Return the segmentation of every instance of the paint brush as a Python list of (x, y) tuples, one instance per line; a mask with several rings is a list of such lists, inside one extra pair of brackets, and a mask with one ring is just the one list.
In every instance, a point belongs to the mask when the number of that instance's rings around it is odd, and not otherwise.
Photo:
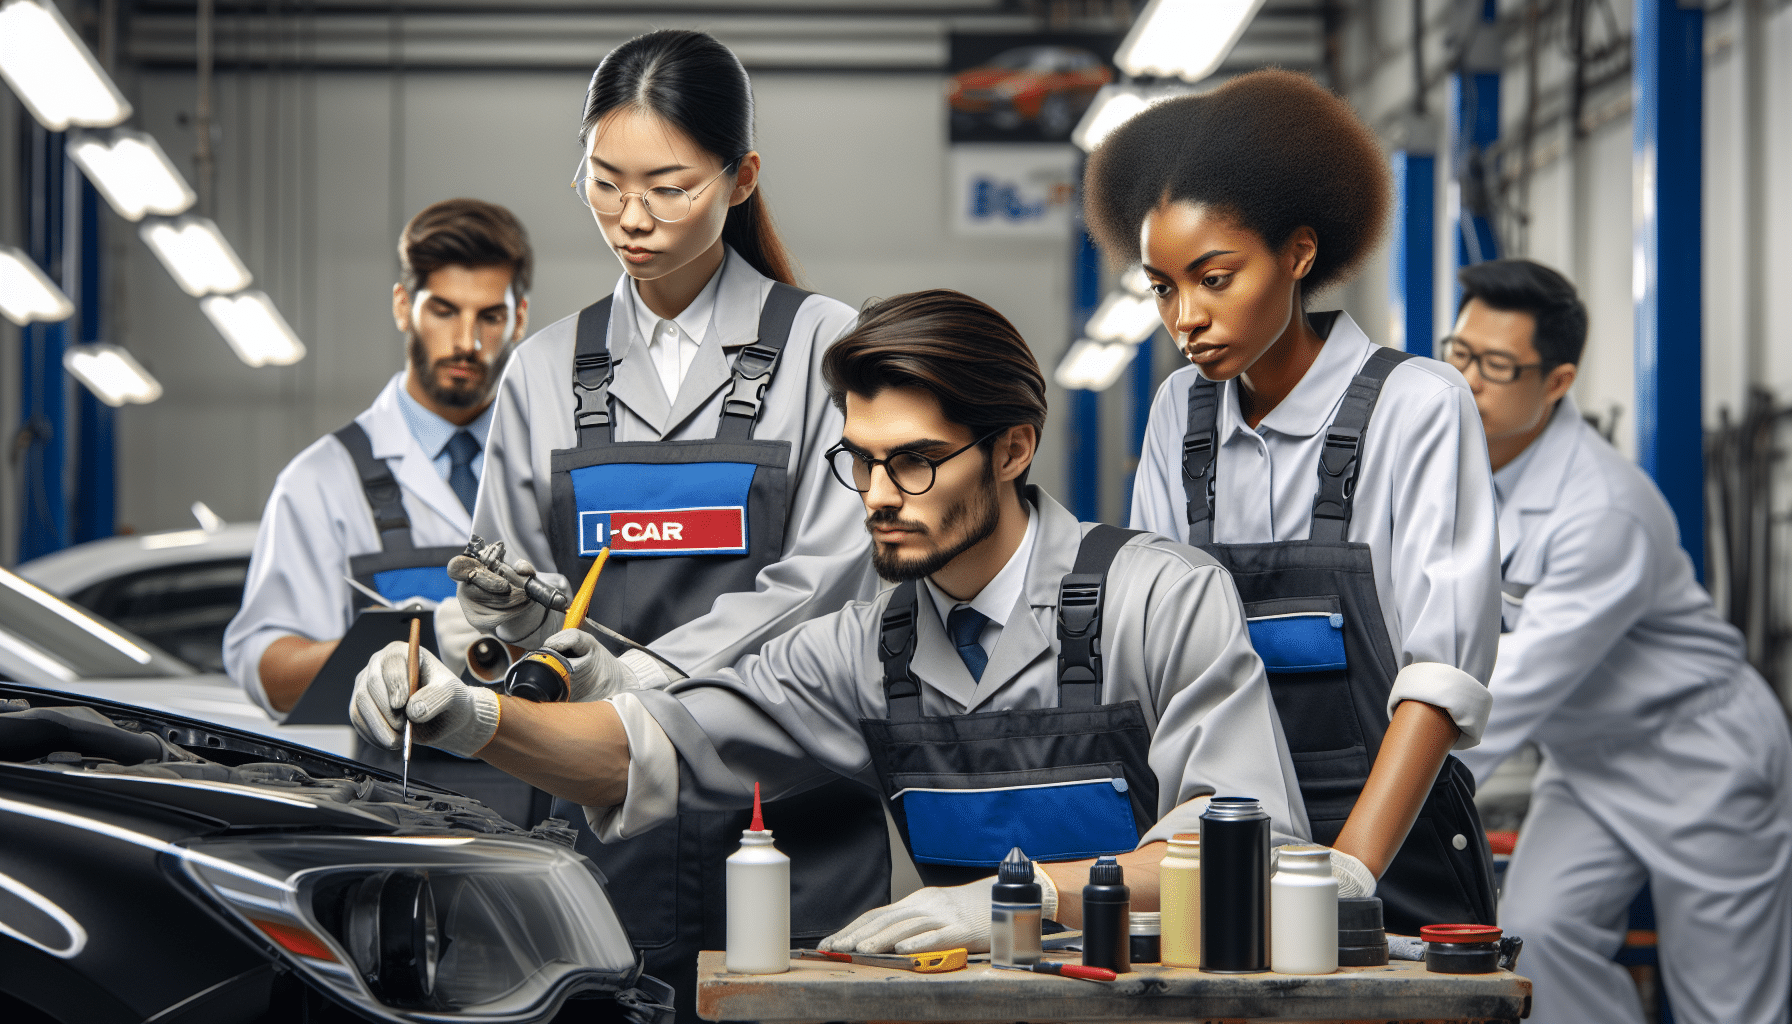
[[(407, 663), (408, 696), (416, 695), (419, 681), (420, 661), (421, 617), (411, 619), (408, 644)], [(401, 796), (408, 801), (408, 776), (412, 757), (413, 727), (408, 714), (408, 700), (407, 696), (406, 715), (402, 761)]]

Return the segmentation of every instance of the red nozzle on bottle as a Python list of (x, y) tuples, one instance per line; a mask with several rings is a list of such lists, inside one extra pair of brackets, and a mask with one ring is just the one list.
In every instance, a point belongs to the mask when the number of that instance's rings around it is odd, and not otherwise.
[(755, 781), (754, 788), (753, 816), (750, 827), (752, 831), (764, 831), (760, 794), (760, 784)]

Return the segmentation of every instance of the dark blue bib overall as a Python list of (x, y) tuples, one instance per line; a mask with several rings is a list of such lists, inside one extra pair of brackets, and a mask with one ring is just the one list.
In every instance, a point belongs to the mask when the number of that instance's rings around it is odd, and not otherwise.
[[(400, 489), (385, 460), (374, 458), (369, 437), (359, 423), (353, 421), (333, 434), (352, 457), (382, 545), (380, 552), (350, 557), (350, 575), (394, 604), (416, 596), (439, 602), (456, 594), (456, 586), (446, 573), (446, 563), (464, 550), (454, 546), (416, 547)], [(373, 603), (357, 591), (353, 597), (356, 611)]]
[[(775, 283), (761, 313), (757, 341), (738, 352), (714, 439), (634, 442), (614, 441), (609, 393), (614, 363), (606, 346), (612, 299), (597, 302), (579, 314), (574, 371), (579, 446), (553, 452), (549, 537), (558, 571), (576, 584), (606, 542), (612, 553), (593, 595), (590, 617), (643, 644), (709, 612), (718, 596), (754, 589), (758, 572), (780, 559), (790, 501), (788, 471), (792, 442), (751, 436), (798, 308), (809, 293)], [(651, 974), (675, 985), (679, 1022), (695, 1022), (695, 963), (698, 950), (725, 948), (725, 861), (750, 823), (749, 812), (681, 813), (677, 821), (625, 842), (602, 844), (589, 832), (582, 809), (559, 800), (554, 813), (579, 825), (578, 849), (603, 868), (615, 906)], [(889, 898), (888, 833), (877, 797), (864, 786), (843, 780), (764, 807), (765, 821), (792, 862), (791, 941), (810, 946)]]
[(1072, 860), (1131, 851), (1157, 818), (1157, 779), (1148, 758), (1151, 734), (1137, 701), (1102, 704), (1101, 622), (1107, 569), (1117, 551), (1135, 532), (1100, 525), (1085, 535), (1072, 571), (1061, 583), (1057, 618), (1059, 707), (927, 717), (921, 714), (921, 685), (909, 669), (915, 645), (918, 589), (914, 580), (897, 585), (880, 623), (880, 649), (888, 718), (859, 721), (889, 809), (925, 883), (932, 886), (955, 885), (990, 876), (1010, 849), (1018, 846), (1034, 861)]
[[(1251, 544), (1219, 544), (1211, 541), (1218, 435), (1218, 385), (1201, 378), (1190, 391), (1183, 467), (1190, 540), (1228, 568), (1243, 600), (1253, 644), (1264, 662), (1316, 843), (1334, 844), (1369, 775), (1389, 723), (1386, 707), (1397, 668), (1381, 609), (1369, 545), (1346, 541), (1364, 434), (1385, 378), (1409, 354), (1380, 347), (1351, 383), (1334, 422), (1327, 427), (1309, 540)], [(1473, 800), (1473, 777), (1455, 757), (1448, 757), (1406, 840), (1378, 884), (1388, 931), (1411, 935), (1430, 923), (1494, 923), (1495, 906), (1490, 854)], [(1333, 323), (1322, 313), (1311, 316), (1324, 335)]]

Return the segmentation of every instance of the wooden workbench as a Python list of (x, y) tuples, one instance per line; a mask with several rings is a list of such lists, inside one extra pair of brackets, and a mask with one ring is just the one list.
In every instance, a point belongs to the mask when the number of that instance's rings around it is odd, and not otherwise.
[(817, 961), (793, 961), (790, 972), (773, 975), (744, 975), (725, 972), (722, 952), (702, 952), (698, 964), (698, 1015), (708, 1020), (797, 1022), (802, 1021), (1172, 1021), (1270, 1020), (1321, 1022), (1360, 1021), (1514, 1022), (1529, 1014), (1532, 983), (1516, 974), (1454, 975), (1428, 973), (1422, 963), (1396, 961), (1388, 967), (1348, 968), (1323, 976), (1205, 974), (1192, 969), (1143, 966), (1109, 984), (996, 969), (979, 962), (959, 971), (934, 975)]

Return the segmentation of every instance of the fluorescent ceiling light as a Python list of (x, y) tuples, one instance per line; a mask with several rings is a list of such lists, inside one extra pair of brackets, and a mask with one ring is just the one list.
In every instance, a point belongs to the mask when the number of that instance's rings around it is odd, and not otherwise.
[(73, 315), (74, 305), (25, 252), (13, 247), (0, 245), (0, 313), (20, 327), (34, 321), (52, 322), (64, 320)]
[(115, 408), (127, 404), (146, 404), (157, 400), (163, 393), (162, 385), (122, 347), (112, 344), (100, 343), (73, 346), (63, 356), (64, 367), (103, 402)]
[(1093, 152), (1112, 131), (1149, 107), (1167, 99), (1190, 94), (1194, 91), (1183, 84), (1142, 86), (1134, 83), (1105, 85), (1099, 90), (1071, 135), (1072, 142), (1086, 151)]
[(293, 364), (304, 357), (306, 349), (265, 293), (254, 291), (232, 296), (214, 296), (201, 300), (201, 308), (244, 363), (252, 367)]
[(1098, 391), (1105, 390), (1117, 381), (1135, 355), (1137, 347), (1131, 344), (1103, 342), (1085, 338), (1074, 343), (1056, 369), (1053, 377), (1062, 388)]
[(1151, 335), (1161, 323), (1155, 299), (1136, 296), (1125, 290), (1116, 290), (1108, 294), (1089, 321), (1085, 330), (1089, 337), (1099, 341), (1140, 342)]
[(135, 221), (150, 213), (172, 216), (186, 211), (196, 201), (196, 195), (151, 135), (126, 129), (116, 129), (110, 135), (86, 134), (68, 143), (68, 155), (77, 163), (120, 216)]
[(1191, 82), (1202, 80), (1218, 69), (1265, 0), (1153, 0), (1137, 20), (1116, 53), (1115, 61), (1128, 75), (1175, 77)]
[(71, 125), (108, 128), (129, 118), (133, 110), (53, 4), (38, 0), (12, 0), (0, 8), (0, 74), (34, 116), (49, 131), (63, 131)]
[(140, 235), (155, 253), (183, 290), (196, 297), (214, 293), (232, 293), (247, 287), (253, 279), (213, 221), (197, 217), (183, 217), (172, 221), (153, 220), (140, 228)]

